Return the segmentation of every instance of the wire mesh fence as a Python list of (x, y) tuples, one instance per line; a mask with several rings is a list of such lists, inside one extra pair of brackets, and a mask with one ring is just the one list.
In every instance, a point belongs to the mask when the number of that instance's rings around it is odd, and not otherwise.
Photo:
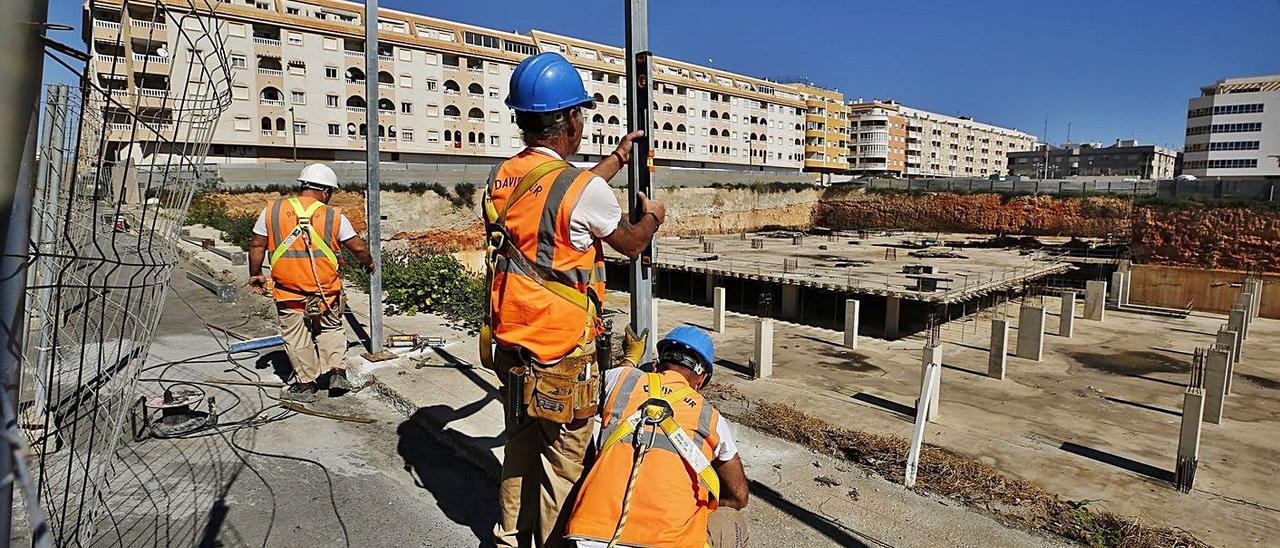
[[(85, 8), (95, 13), (83, 66), (49, 52), (46, 76), (70, 72), (80, 86), (51, 85), (47, 90), (31, 228), (31, 261), (26, 282), (28, 310), (19, 398), (19, 424), (30, 450), (34, 494), (48, 521), (47, 536), (56, 546), (192, 544), (194, 523), (181, 521), (185, 515), (207, 512), (212, 497), (192, 487), (217, 483), (190, 481), (204, 475), (225, 473), (200, 455), (216, 448), (197, 444), (154, 446), (139, 451), (126, 427), (129, 415), (142, 395), (137, 382), (151, 344), (177, 254), (180, 227), (193, 194), (202, 184), (201, 166), (218, 118), (230, 104), (230, 77), (223, 46), (225, 33), (212, 0), (161, 0), (112, 6), (91, 1)], [(33, 530), (39, 516), (27, 516)]]

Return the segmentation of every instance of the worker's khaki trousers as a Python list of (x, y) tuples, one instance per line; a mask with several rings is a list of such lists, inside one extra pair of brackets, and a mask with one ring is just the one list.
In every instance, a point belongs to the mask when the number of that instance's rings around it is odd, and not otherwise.
[[(568, 545), (563, 539), (563, 531), (573, 505), (572, 494), (584, 471), (584, 463), (592, 434), (592, 418), (585, 419), (562, 425), (539, 419), (526, 419), (519, 424), (512, 424), (508, 418), (499, 498), (503, 513), (495, 528), (495, 541), (498, 547), (558, 547)], [(517, 354), (500, 349), (495, 354), (495, 368), (503, 385), (501, 389), (506, 407), (512, 405), (511, 396), (505, 385), (510, 368), (521, 365)], [(514, 404), (520, 405), (518, 393)]]
[(338, 298), (328, 312), (314, 319), (307, 319), (299, 303), (286, 304), (281, 302), (276, 303), (277, 314), (281, 325), (285, 349), (299, 383), (313, 382), (321, 375), (335, 368), (342, 369), (347, 342), (342, 319), (345, 298)]

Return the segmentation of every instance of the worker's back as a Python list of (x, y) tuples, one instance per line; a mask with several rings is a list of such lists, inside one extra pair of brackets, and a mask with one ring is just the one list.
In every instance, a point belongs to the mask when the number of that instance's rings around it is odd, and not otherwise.
[(581, 295), (590, 292), (593, 300), (604, 296), (604, 267), (602, 250), (598, 240), (584, 252), (570, 244), (570, 218), (578, 199), (594, 175), (532, 150), (527, 150), (498, 166), (491, 184), (492, 205), (499, 211), (507, 207), (507, 202), (526, 175), (548, 162), (558, 162), (540, 170), (546, 173), (514, 201), (508, 210), (503, 225), (512, 244), (524, 259), (499, 255), (495, 261), (491, 291), (492, 319), (495, 337), (500, 343), (522, 347), (540, 361), (550, 362), (565, 356), (585, 339), (593, 339), (599, 332), (598, 323), (584, 308), (544, 287), (533, 276), (560, 283)]
[[(281, 197), (268, 205), (266, 211), (267, 250), (275, 300), (281, 302), (305, 300), (309, 296), (322, 294), (328, 299), (341, 292), (342, 282), (338, 273), (340, 248), (339, 231), (342, 216), (339, 208), (329, 206), (313, 198), (302, 196), (298, 197)], [(313, 230), (307, 230), (305, 223), (299, 231), (300, 219), (306, 219)]]

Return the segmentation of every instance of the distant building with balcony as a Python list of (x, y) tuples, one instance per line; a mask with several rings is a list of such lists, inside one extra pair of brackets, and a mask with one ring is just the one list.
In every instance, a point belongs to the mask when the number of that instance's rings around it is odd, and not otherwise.
[(849, 108), (845, 105), (843, 94), (835, 90), (830, 90), (804, 83), (790, 84), (801, 93), (805, 103), (804, 134), (803, 141), (805, 158), (804, 163), (804, 171), (822, 174), (844, 173), (848, 171)]
[(909, 107), (890, 101), (850, 102), (850, 172), (856, 175), (879, 175), (921, 177), (983, 177), (1006, 174), (1006, 156), (1009, 152), (1032, 149), (1037, 141), (1034, 136), (1015, 130), (978, 122), (968, 117), (949, 116)]
[(1056, 178), (1126, 176), (1143, 179), (1171, 179), (1175, 176), (1180, 153), (1163, 147), (1149, 144), (1139, 144), (1136, 140), (1116, 140), (1114, 144), (1105, 147), (1098, 143), (1068, 144), (1060, 146), (1040, 145), (1035, 151), (1009, 152), (1009, 174), (1035, 178)]
[(1202, 88), (1199, 96), (1189, 100), (1182, 172), (1199, 177), (1258, 178), (1280, 178), (1280, 75), (1223, 79)]
[[(597, 108), (588, 112), (578, 161), (592, 161), (608, 155), (627, 131), (625, 60), (622, 48), (535, 30), (520, 35), (393, 10), (379, 12), (378, 74), (365, 74), (362, 3), (337, 0), (213, 2), (226, 43), (225, 58), (232, 74), (231, 104), (213, 130), (208, 162), (271, 162), (296, 157), (306, 161), (364, 160), (364, 139), (376, 134), (385, 161), (442, 163), (486, 163), (515, 154), (524, 147), (512, 113), (504, 104), (511, 72), (521, 60), (541, 52), (559, 52), (578, 68)], [(843, 99), (838, 93), (783, 84), (657, 56), (653, 64), (653, 127), (647, 128), (657, 164), (681, 167), (783, 171), (834, 169), (843, 164), (841, 138)], [(187, 0), (161, 0), (171, 8), (166, 22), (148, 3), (100, 0), (86, 5), (86, 39), (93, 54), (87, 76), (126, 100), (103, 110), (108, 121), (126, 124), (135, 114), (159, 124), (172, 119), (171, 110), (200, 75), (178, 74), (196, 52), (187, 50), (178, 33), (202, 32), (204, 17), (184, 17)], [(123, 134), (117, 160), (128, 156), (142, 162), (157, 149), (131, 145)], [(379, 99), (366, 100), (365, 81), (376, 77)], [(821, 140), (804, 128), (810, 119), (822, 120)], [(366, 127), (366, 112), (376, 107), (379, 121), (376, 128)], [(172, 134), (178, 142), (188, 129), (178, 127)]]

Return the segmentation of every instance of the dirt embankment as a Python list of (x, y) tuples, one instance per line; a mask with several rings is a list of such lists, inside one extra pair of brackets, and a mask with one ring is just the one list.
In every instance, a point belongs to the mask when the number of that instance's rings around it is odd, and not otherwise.
[(1096, 237), (1126, 234), (1129, 227), (1130, 202), (1118, 198), (1096, 197), (1081, 199), (1060, 199), (1048, 196), (1006, 197), (994, 194), (949, 194), (943, 193), (919, 195), (849, 193), (832, 193), (816, 207), (816, 222), (822, 226), (843, 229), (898, 228), (928, 232), (957, 232)]
[[(822, 194), (818, 189), (762, 191), (750, 189), (671, 188), (658, 190), (656, 198), (667, 207), (667, 219), (659, 233), (666, 236), (682, 236), (700, 234), (728, 234), (753, 231), (766, 227), (781, 227), (803, 230), (813, 227), (814, 211)], [(625, 190), (614, 189), (620, 203), (625, 204), (627, 199)]]
[(1194, 266), (1216, 269), (1244, 270), (1255, 268), (1271, 272), (1280, 271), (1280, 210), (1275, 208), (1226, 206), (1193, 208), (1172, 206), (1136, 208), (1132, 217), (1133, 246), (1135, 258), (1139, 263), (1182, 266)]

